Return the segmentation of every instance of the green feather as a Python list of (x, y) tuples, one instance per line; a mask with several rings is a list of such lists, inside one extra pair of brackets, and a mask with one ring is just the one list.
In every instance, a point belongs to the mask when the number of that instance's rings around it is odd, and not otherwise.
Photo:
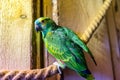
[(97, 65), (97, 64), (90, 50), (89, 49), (83, 42), (74, 32), (69, 29), (64, 27), (64, 28), (67, 33), (69, 38), (73, 40), (72, 41), (81, 47), (84, 51), (88, 53), (93, 60), (96, 65)]
[[(64, 62), (67, 67), (75, 71), (82, 76), (87, 79), (90, 80), (94, 79), (95, 78), (91, 77), (88, 76), (92, 75), (90, 71), (88, 69), (85, 58), (83, 52), (84, 51), (85, 51), (89, 54), (90, 54), (91, 57), (95, 63), (96, 65), (96, 63), (92, 54), (88, 48), (82, 41), (74, 32), (69, 29), (65, 27), (57, 26), (51, 19), (45, 18), (47, 19), (43, 18), (45, 19), (40, 19), (36, 21), (39, 25), (38, 26), (42, 28), (41, 32), (42, 32), (44, 43), (45, 41), (45, 45), (49, 53), (53, 56), (58, 60)], [(44, 20), (44, 23), (43, 22), (42, 24), (40, 20)], [(93, 79), (88, 79), (88, 78), (92, 78)], [(40, 22), (39, 24), (38, 22), (39, 20)], [(44, 25), (44, 28), (43, 26)]]

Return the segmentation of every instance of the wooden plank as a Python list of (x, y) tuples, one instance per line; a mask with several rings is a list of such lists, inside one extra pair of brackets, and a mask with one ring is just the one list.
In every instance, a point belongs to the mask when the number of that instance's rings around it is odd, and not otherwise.
[[(32, 70), (34, 67), (34, 69), (37, 68), (43, 68), (44, 67), (44, 63), (43, 50), (43, 44), (42, 40), (41, 35), (40, 33), (35, 31), (34, 26), (33, 24), (32, 36), (32, 52), (31, 59), (32, 57), (31, 62), (32, 62), (31, 65)], [(33, 22), (34, 24), (34, 21), (38, 18), (43, 15), (43, 4), (42, 0), (33, 0)]]
[(120, 0), (116, 0), (116, 6), (118, 6), (118, 8), (117, 12), (120, 12), (120, 7), (119, 9), (120, 5)]
[[(96, 13), (99, 9), (102, 4), (102, 1), (101, 0), (91, 1), (93, 0), (88, 0), (80, 1), (82, 0), (78, 1), (80, 0), (76, 1), (72, 0), (68, 1), (70, 0), (63, 1), (65, 0), (61, 0), (57, 2), (59, 2), (59, 6), (58, 4), (59, 8), (58, 7), (59, 11), (59, 22), (57, 22), (61, 25), (65, 26), (69, 26), (69, 28), (70, 28), (75, 31), (75, 32), (79, 34), (79, 36), (83, 33), (84, 33), (85, 30), (90, 23), (91, 20), (93, 20), (96, 14)], [(80, 30), (79, 28), (80, 26)]]
[(115, 75), (114, 80), (120, 80), (120, 75), (119, 77), (120, 72), (119, 67), (120, 69), (120, 63), (119, 65), (120, 61), (120, 46), (119, 48), (120, 44), (120, 35), (119, 37), (120, 31), (120, 25), (119, 27), (120, 23), (120, 4), (119, 6), (120, 2), (119, 0), (113, 0), (113, 3), (109, 10), (107, 14), (107, 19), (109, 31), (110, 38), (111, 52), (112, 57), (111, 57), (113, 61), (113, 65), (114, 75), (114, 77)]
[[(102, 0), (95, 0), (97, 1), (87, 0), (82, 1), (80, 0), (60, 0), (59, 3), (59, 21), (58, 23), (63, 26), (67, 26), (68, 27), (74, 31), (80, 36), (85, 30), (90, 23), (91, 20), (95, 18), (94, 17), (99, 9), (103, 3)], [(108, 33), (107, 28), (106, 22), (107, 21), (103, 20), (99, 27), (100, 27), (95, 33), (92, 38), (88, 44), (88, 46), (93, 53), (94, 57), (95, 55), (95, 60), (96, 60), (98, 65), (96, 67), (88, 55), (86, 55), (87, 63), (91, 71), (95, 77), (96, 80), (113, 80), (113, 75), (111, 59), (109, 43)], [(65, 80), (81, 80), (84, 78), (79, 77), (76, 73), (68, 69), (64, 71), (64, 76)]]
[(88, 44), (88, 46), (94, 55), (98, 65), (96, 66), (91, 65), (91, 63), (89, 59), (86, 61), (88, 61), (88, 65), (93, 73), (96, 79), (97, 80), (114, 80), (113, 76), (113, 72), (112, 68), (113, 69), (111, 60), (110, 47), (109, 42), (108, 31), (105, 19), (101, 22), (101, 23), (99, 27), (95, 33), (94, 33), (92, 38)]
[(0, 0), (0, 10), (1, 14), (0, 27), (0, 69), (30, 69), (30, 64), (31, 46), (31, 37), (32, 21), (32, 0)]

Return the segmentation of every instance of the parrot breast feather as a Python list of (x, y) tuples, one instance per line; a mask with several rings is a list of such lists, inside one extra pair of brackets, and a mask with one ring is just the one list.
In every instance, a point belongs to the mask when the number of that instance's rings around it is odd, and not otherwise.
[(86, 67), (86, 63), (85, 60), (84, 55), (80, 47), (71, 40), (67, 35), (64, 29), (62, 27), (53, 32), (52, 33), (48, 33), (46, 36), (44, 40), (45, 42), (46, 47), (49, 53), (55, 57), (55, 58), (60, 60), (64, 62), (68, 67), (72, 69), (82, 71), (80, 70), (84, 70), (86, 69), (85, 65)]

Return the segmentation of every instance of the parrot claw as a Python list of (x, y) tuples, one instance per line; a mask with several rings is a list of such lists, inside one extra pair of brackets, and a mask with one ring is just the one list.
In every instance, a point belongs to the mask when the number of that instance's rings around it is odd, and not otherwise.
[(62, 73), (61, 69), (65, 69), (66, 67), (66, 65), (58, 61), (59, 62), (54, 62), (53, 64), (57, 66), (59, 74), (63, 74)]
[(53, 64), (57, 66), (59, 74), (62, 74), (62, 72), (60, 68), (60, 64), (59, 66), (58, 62), (54, 62)]

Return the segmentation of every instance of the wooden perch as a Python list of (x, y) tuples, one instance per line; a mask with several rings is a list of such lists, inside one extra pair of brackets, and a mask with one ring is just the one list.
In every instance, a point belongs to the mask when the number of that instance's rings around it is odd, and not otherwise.
[(33, 80), (31, 79), (36, 80), (44, 80), (48, 77), (55, 75), (55, 74), (59, 73), (57, 66), (53, 64), (54, 65), (51, 65), (45, 68), (41, 69), (27, 70), (22, 70), (24, 71), (20, 70), (16, 70), (12, 71), (4, 70), (0, 71), (0, 80)]

